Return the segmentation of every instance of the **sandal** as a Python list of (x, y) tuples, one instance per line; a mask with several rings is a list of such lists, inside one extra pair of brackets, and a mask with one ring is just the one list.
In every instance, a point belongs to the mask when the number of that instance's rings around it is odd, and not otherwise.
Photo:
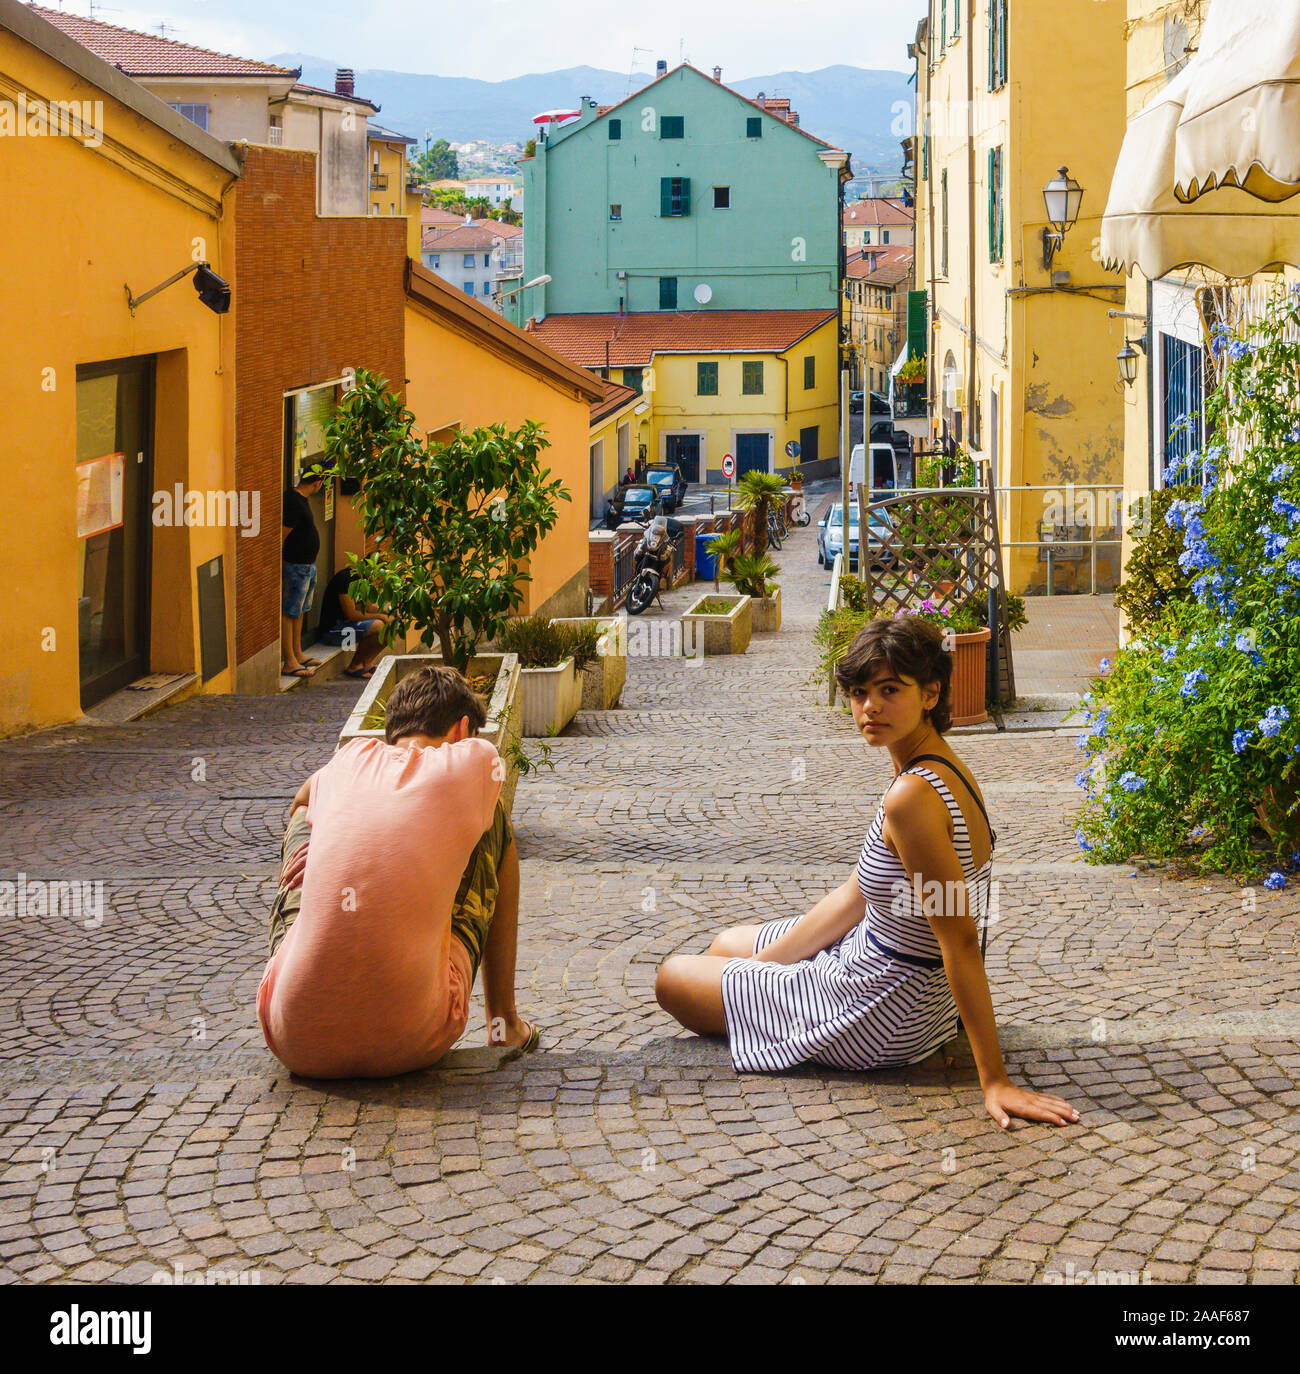
[(368, 680), (372, 678), (374, 673), (374, 668), (360, 668), (356, 669), (348, 669), (344, 671), (343, 675), (348, 678), (362, 680)]
[(310, 678), (314, 676), (314, 670), (308, 667), (304, 667), (293, 669), (282, 666), (281, 673), (285, 676), (300, 678)]
[(504, 1064), (520, 1058), (537, 1050), (540, 1042), (540, 1027), (535, 1024), (525, 1022), (530, 1025), (530, 1034), (527, 1040), (521, 1045), (512, 1047), (503, 1054), (499, 1063)]
[(317, 667), (322, 666), (322, 660), (312, 657), (303, 657), (302, 662), (305, 666), (312, 667)]

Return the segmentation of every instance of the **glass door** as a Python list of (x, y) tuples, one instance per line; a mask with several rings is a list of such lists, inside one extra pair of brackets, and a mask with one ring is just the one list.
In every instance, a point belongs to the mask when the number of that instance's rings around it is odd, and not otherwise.
[(77, 367), (77, 449), (76, 456), (77, 518), (81, 571), (78, 610), (81, 704), (86, 708), (149, 672), (149, 591), (154, 383), (154, 360), (152, 356)]

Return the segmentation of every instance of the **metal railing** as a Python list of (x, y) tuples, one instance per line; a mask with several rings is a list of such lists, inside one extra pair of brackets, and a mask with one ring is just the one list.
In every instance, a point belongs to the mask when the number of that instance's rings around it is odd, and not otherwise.
[(669, 587), (676, 586), (678, 581), (686, 572), (686, 538), (684, 530), (670, 539), (670, 554)]
[(928, 401), (927, 390), (924, 384), (919, 384), (896, 386), (893, 407), (893, 419), (916, 419), (925, 418), (928, 414)]
[(629, 535), (620, 540), (616, 545), (613, 561), (613, 582), (611, 607), (617, 607), (625, 600), (626, 594), (635, 574), (635, 549), (640, 537), (635, 535)]
[(388, 174), (384, 173), (372, 173), (370, 180), (370, 190), (387, 190), (389, 178)]

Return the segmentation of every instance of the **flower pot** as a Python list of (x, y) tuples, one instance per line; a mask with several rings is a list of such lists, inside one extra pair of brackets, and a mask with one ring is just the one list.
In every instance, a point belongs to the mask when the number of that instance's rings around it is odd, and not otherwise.
[(771, 596), (763, 598), (754, 598), (752, 609), (752, 628), (754, 633), (764, 633), (773, 632), (780, 629), (782, 616), (781, 609), (781, 591), (778, 587)]
[(953, 635), (953, 670), (951, 683), (952, 703), (952, 724), (958, 727), (986, 722), (987, 646), (992, 633), (986, 626), (973, 632)]
[[(743, 653), (747, 649), (752, 633), (752, 598), (746, 595), (730, 595), (722, 594), (699, 597), (681, 618), (683, 650), (689, 654), (691, 646), (697, 648), (702, 644), (705, 656)], [(725, 614), (703, 614), (696, 609), (706, 601), (725, 602), (732, 608)]]
[(582, 686), (575, 671), (574, 660), (571, 656), (555, 667), (521, 668), (519, 674), (519, 695), (522, 717), (522, 732), (525, 737), (540, 738), (558, 734), (573, 718), (581, 704)]
[[(488, 654), (476, 655), (468, 665), (467, 676), (495, 674), (495, 683), (487, 705), (487, 721), (478, 736), (495, 745), (502, 757), (506, 771), (501, 796), (508, 812), (512, 809), (518, 777), (518, 764), (515, 756), (521, 735), (521, 712), (518, 698), (520, 671), (516, 654)], [(397, 682), (427, 666), (444, 664), (441, 654), (427, 653), (389, 656), (382, 659), (339, 735), (339, 746), (357, 738), (384, 738), (383, 726), (377, 724), (378, 710), (387, 700)]]
[(578, 675), (581, 681), (581, 710), (608, 710), (618, 705), (626, 679), (627, 667), (627, 619), (626, 614), (618, 616), (605, 616), (556, 619), (555, 624), (581, 626), (594, 623), (601, 627), (604, 632), (598, 646), (598, 657)]

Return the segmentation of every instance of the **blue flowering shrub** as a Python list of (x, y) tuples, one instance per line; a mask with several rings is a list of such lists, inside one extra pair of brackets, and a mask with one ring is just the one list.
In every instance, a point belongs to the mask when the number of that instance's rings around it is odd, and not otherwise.
[(1280, 887), (1300, 864), (1300, 341), (1300, 296), (1292, 294), (1244, 339), (1217, 329), (1213, 345), (1223, 364), (1222, 379), (1206, 407), (1207, 448), (1173, 465), (1165, 482), (1183, 484), (1165, 512), (1166, 526), (1181, 538), (1180, 567), (1190, 581), (1191, 599), (1170, 601), (1139, 633), (1085, 699), (1084, 730), (1078, 741), (1087, 758), (1077, 780), (1087, 796), (1078, 821), (1078, 841), (1092, 862), (1124, 862), (1137, 853), (1152, 859), (1184, 858), (1199, 868)]

